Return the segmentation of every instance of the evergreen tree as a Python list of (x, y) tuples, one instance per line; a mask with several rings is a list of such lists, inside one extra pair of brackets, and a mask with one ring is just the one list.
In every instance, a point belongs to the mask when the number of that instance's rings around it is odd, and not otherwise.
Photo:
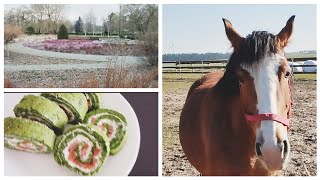
[(76, 21), (75, 26), (75, 32), (77, 35), (82, 34), (83, 34), (84, 30), (83, 28), (84, 24), (80, 16), (79, 15), (79, 19)]
[(59, 29), (58, 34), (58, 39), (68, 39), (69, 37), (68, 31), (65, 25), (63, 24), (62, 24)]
[(29, 35), (35, 34), (35, 31), (33, 27), (32, 26), (28, 26), (26, 29), (25, 33)]

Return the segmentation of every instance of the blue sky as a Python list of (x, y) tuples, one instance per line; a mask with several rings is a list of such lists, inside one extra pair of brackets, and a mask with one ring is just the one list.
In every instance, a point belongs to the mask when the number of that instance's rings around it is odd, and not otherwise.
[(254, 30), (266, 30), (272, 33), (277, 34), (285, 26), (286, 22), (292, 15), (296, 15), (294, 26), (294, 30), (290, 40), (290, 43), (286, 49), (286, 52), (293, 52), (303, 50), (316, 50), (316, 5), (303, 5), (299, 4), (291, 5), (215, 5), (182, 5), (163, 5), (163, 53), (195, 53), (218, 52), (231, 52), (232, 50), (225, 34), (222, 18), (225, 18), (231, 21), (235, 29), (244, 37)]

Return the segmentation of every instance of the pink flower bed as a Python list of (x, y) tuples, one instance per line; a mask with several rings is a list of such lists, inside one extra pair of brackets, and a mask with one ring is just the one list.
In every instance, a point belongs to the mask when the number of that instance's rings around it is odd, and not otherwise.
[(99, 43), (96, 43), (90, 40), (46, 40), (42, 42), (28, 42), (24, 43), (24, 46), (32, 48), (41, 50), (58, 51), (66, 51), (79, 50), (94, 49), (98, 49), (103, 47), (103, 45)]
[(51, 40), (46, 40), (41, 42), (37, 41), (30, 42), (26, 42), (23, 44), (24, 46), (40, 50), (44, 50), (51, 51), (69, 53), (84, 54), (103, 55), (124, 55), (141, 56), (143, 55), (143, 51), (141, 50), (141, 46), (138, 44), (123, 44), (103, 43), (95, 42), (91, 40), (84, 39), (78, 40), (53, 40), (49, 39)]

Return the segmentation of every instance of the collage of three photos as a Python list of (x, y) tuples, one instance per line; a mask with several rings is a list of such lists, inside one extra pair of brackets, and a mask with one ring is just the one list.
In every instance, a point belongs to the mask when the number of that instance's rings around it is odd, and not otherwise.
[[(317, 176), (317, 4), (36, 4), (15, 4), (3, 3), (4, 68), (3, 153), (4, 176)], [(39, 87), (43, 92), (35, 90)]]

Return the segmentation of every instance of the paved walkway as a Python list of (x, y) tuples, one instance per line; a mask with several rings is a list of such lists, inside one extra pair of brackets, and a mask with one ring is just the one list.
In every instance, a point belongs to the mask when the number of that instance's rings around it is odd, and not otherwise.
[(107, 68), (107, 64), (97, 63), (94, 63), (90, 64), (55, 64), (37, 65), (5, 65), (5, 70), (8, 71), (25, 71), (42, 70), (62, 70), (79, 69), (81, 70), (86, 69), (100, 69)]
[(139, 62), (139, 57), (131, 56), (112, 56), (96, 55), (80, 54), (68, 53), (64, 53), (49, 51), (39, 50), (23, 46), (24, 45), (20, 42), (15, 42), (17, 43), (9, 43), (8, 46), (9, 51), (10, 51), (18, 53), (26, 54), (38, 56), (55, 58), (74, 59), (88, 61), (108, 61), (112, 60), (117, 61), (121, 60), (123, 64), (124, 63), (132, 64), (137, 62), (138, 60)]

